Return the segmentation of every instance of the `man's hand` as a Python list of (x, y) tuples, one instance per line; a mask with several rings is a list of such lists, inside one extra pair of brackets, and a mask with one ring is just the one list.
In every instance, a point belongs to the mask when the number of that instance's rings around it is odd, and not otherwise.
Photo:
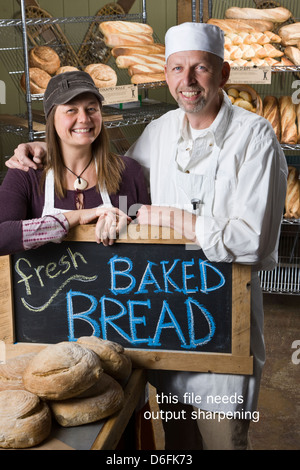
[(46, 144), (43, 142), (31, 142), (29, 143), (25, 143), (19, 144), (17, 148), (15, 149), (14, 154), (10, 159), (5, 162), (5, 164), (8, 168), (15, 169), (19, 169), (28, 172), (29, 168), (38, 169), (42, 169), (44, 165), (44, 161), (46, 156)]
[(144, 205), (138, 210), (136, 222), (142, 225), (151, 225), (169, 227), (173, 229), (183, 237), (194, 242), (196, 241), (195, 227), (196, 221), (196, 216), (191, 213), (174, 207)]

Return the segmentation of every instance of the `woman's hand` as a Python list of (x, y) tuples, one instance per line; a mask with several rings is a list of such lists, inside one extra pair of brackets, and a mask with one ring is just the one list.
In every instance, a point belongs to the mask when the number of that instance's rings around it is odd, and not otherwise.
[(28, 172), (29, 168), (38, 169), (42, 169), (44, 165), (44, 161), (46, 156), (46, 144), (43, 142), (31, 142), (19, 144), (17, 148), (15, 149), (14, 154), (10, 159), (5, 162), (5, 164), (8, 168), (15, 169), (19, 169)]
[(123, 229), (131, 222), (131, 218), (117, 208), (101, 208), (101, 213), (99, 214), (95, 229), (95, 234), (97, 243), (103, 243), (104, 246), (112, 245)]
[(136, 222), (140, 224), (169, 227), (173, 229), (183, 237), (194, 242), (196, 239), (195, 229), (196, 221), (196, 216), (190, 212), (172, 207), (164, 206), (143, 205), (138, 212)]
[(69, 227), (72, 228), (78, 225), (85, 225), (95, 221), (96, 222), (95, 231), (95, 238), (97, 243), (103, 243), (104, 246), (112, 245), (115, 241), (121, 231), (131, 222), (131, 218), (117, 208), (113, 207), (109, 208), (99, 206), (91, 209), (84, 209), (66, 212), (64, 214), (69, 223)]

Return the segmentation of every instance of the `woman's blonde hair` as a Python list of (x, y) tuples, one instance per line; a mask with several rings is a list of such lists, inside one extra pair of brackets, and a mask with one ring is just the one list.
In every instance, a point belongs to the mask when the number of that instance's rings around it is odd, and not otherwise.
[[(120, 156), (114, 153), (110, 149), (110, 145), (107, 131), (103, 124), (101, 132), (92, 144), (92, 153), (95, 160), (97, 171), (97, 179), (101, 188), (105, 185), (109, 194), (115, 194), (118, 192), (122, 178), (122, 173), (124, 169), (124, 163)], [(53, 169), (55, 190), (56, 195), (61, 198), (65, 196), (66, 192), (64, 185), (64, 175), (65, 167), (62, 158), (59, 142), (59, 138), (54, 125), (55, 106), (50, 112), (46, 124), (46, 133), (47, 157), (41, 181), (43, 187), (48, 169)], [(96, 188), (98, 192), (98, 184)]]

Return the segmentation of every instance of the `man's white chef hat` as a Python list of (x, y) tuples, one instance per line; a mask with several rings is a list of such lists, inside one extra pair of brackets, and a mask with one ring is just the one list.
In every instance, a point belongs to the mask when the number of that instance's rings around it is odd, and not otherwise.
[(224, 59), (224, 33), (219, 27), (211, 24), (192, 22), (187, 22), (172, 27), (168, 30), (165, 36), (165, 57), (166, 61), (171, 54), (184, 51), (195, 50), (203, 51), (212, 53)]

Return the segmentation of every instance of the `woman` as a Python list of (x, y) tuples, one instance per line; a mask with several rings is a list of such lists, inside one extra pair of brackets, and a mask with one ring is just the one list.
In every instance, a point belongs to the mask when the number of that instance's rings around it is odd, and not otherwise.
[(51, 79), (44, 95), (44, 105), (46, 124), (47, 163), (44, 170), (23, 172), (8, 170), (0, 189), (0, 255), (9, 254), (28, 249), (32, 249), (49, 242), (60, 243), (71, 228), (78, 225), (95, 222), (95, 240), (106, 245), (112, 244), (120, 230), (132, 220), (126, 215), (133, 204), (149, 204), (148, 193), (141, 166), (131, 158), (118, 156), (110, 152), (107, 134), (102, 121), (101, 109), (102, 97), (88, 73), (76, 71), (57, 75)]

